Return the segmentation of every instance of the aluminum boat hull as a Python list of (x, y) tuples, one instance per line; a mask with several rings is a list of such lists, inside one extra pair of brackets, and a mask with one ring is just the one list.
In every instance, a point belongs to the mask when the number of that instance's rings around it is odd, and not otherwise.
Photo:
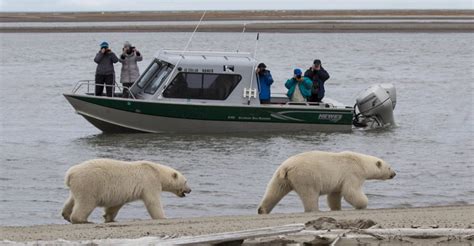
[(242, 105), (238, 106), (201, 104), (197, 103), (176, 103), (115, 98), (73, 94), (64, 94), (65, 97), (78, 113), (100, 130), (106, 133), (142, 132), (153, 133), (217, 133), (240, 132), (278, 132), (282, 133), (298, 131), (317, 132), (344, 132), (351, 131), (352, 127), (353, 109), (349, 107), (343, 108), (327, 108), (315, 106), (302, 106), (298, 107), (278, 104), (273, 105), (253, 106)]

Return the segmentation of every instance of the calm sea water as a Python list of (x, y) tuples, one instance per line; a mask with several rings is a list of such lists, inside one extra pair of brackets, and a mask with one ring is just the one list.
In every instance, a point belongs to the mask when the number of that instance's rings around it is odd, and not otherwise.
[[(145, 58), (141, 65), (142, 70), (147, 66), (155, 52), (162, 48), (183, 49), (190, 33), (60, 33), (56, 34), (0, 34), (1, 127), (0, 144), (0, 225), (26, 225), (52, 223), (66, 223), (59, 215), (68, 193), (63, 182), (63, 175), (70, 166), (92, 158), (111, 158), (127, 160), (147, 159), (172, 166), (187, 176), (193, 192), (185, 198), (178, 198), (171, 194), (162, 195), (167, 217), (189, 217), (198, 216), (254, 214), (268, 182), (277, 166), (291, 155), (310, 150), (341, 151), (348, 150), (366, 153), (380, 157), (391, 163), (398, 174), (394, 180), (366, 182), (365, 189), (369, 197), (369, 208), (384, 208), (463, 204), (474, 204), (474, 156), (473, 111), (474, 59), (473, 34), (440, 33), (301, 34), (261, 34), (256, 53), (257, 58), (266, 63), (275, 77), (274, 92), (284, 92), (283, 83), (295, 67), (308, 68), (314, 58), (320, 58), (332, 77), (327, 83), (327, 96), (349, 105), (353, 104), (358, 93), (373, 83), (392, 83), (397, 87), (398, 98), (395, 113), (397, 128), (331, 134), (311, 132), (294, 134), (250, 135), (246, 134), (222, 135), (203, 135), (103, 134), (75, 113), (61, 94), (71, 90), (77, 80), (93, 78), (95, 66), (92, 60), (101, 41), (108, 40), (113, 50), (119, 50), (126, 39), (141, 50)], [(219, 33), (197, 33), (189, 49), (244, 50), (254, 51), (256, 34)], [(142, 202), (135, 202), (124, 207), (118, 215), (118, 220), (149, 219)], [(292, 192), (274, 209), (276, 213), (301, 212), (303, 208), (297, 196)], [(100, 223), (102, 212), (98, 208), (89, 219)], [(321, 199), (322, 210), (327, 210), (325, 199)]]

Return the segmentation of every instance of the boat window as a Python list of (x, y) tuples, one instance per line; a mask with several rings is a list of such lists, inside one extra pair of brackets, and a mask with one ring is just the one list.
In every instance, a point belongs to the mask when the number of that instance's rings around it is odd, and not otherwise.
[(145, 89), (144, 92), (150, 94), (154, 94), (156, 91), (160, 86), (166, 79), (171, 71), (172, 71), (172, 67), (168, 65), (163, 65), (165, 66), (162, 66), (158, 73), (151, 79), (151, 81)]
[(163, 97), (174, 98), (201, 99), (220, 100), (225, 100), (230, 94), (240, 81), (242, 77), (236, 74), (211, 74), (203, 73), (183, 72), (179, 72), (163, 93)]
[[(154, 60), (148, 67), (139, 79), (138, 78), (137, 85), (138, 87), (143, 89), (144, 87), (151, 88), (149, 83), (154, 83), (161, 82), (162, 78), (158, 79), (158, 76), (165, 76), (169, 74), (169, 72), (164, 74), (162, 72), (163, 70), (167, 72), (170, 67), (173, 68), (173, 65), (170, 64), (163, 61), (158, 60)], [(153, 86), (153, 88), (158, 87), (162, 83), (158, 83)], [(151, 89), (148, 89), (147, 93), (150, 93)]]
[(147, 83), (151, 81), (152, 78), (156, 77), (157, 74), (159, 70), (161, 63), (157, 63), (155, 60), (145, 71), (137, 83), (137, 85), (139, 88), (143, 88)]

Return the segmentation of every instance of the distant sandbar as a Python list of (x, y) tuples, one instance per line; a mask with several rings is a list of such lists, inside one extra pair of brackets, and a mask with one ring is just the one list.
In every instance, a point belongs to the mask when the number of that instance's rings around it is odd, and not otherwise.
[[(212, 11), (205, 13), (204, 22), (199, 27), (199, 32), (241, 32), (246, 22), (246, 32), (474, 32), (474, 10), (468, 10), (323, 10), (314, 10), (302, 11), (290, 10), (288, 11)], [(122, 32), (189, 32), (194, 30), (196, 23), (202, 16), (203, 11), (167, 11), (157, 12), (149, 11), (147, 12), (80, 12), (58, 13), (0, 13), (0, 32)], [(59, 22), (64, 23), (93, 22), (91, 25), (54, 25)], [(112, 25), (102, 26), (100, 22), (125, 22), (118, 25)], [(153, 23), (152, 22), (177, 21), (184, 23)], [(50, 23), (47, 25), (30, 25), (26, 23)], [(151, 24), (140, 24), (136, 22), (150, 22)]]

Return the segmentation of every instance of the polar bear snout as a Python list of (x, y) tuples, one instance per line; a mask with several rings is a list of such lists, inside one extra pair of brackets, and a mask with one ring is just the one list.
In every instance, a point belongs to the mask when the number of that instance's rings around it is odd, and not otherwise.
[(181, 197), (185, 197), (187, 193), (188, 194), (191, 193), (192, 189), (187, 186), (186, 185), (185, 189), (184, 189), (180, 192), (179, 192), (178, 196)]
[(390, 177), (390, 179), (393, 179), (396, 175), (397, 174), (393, 171), (392, 170)]

